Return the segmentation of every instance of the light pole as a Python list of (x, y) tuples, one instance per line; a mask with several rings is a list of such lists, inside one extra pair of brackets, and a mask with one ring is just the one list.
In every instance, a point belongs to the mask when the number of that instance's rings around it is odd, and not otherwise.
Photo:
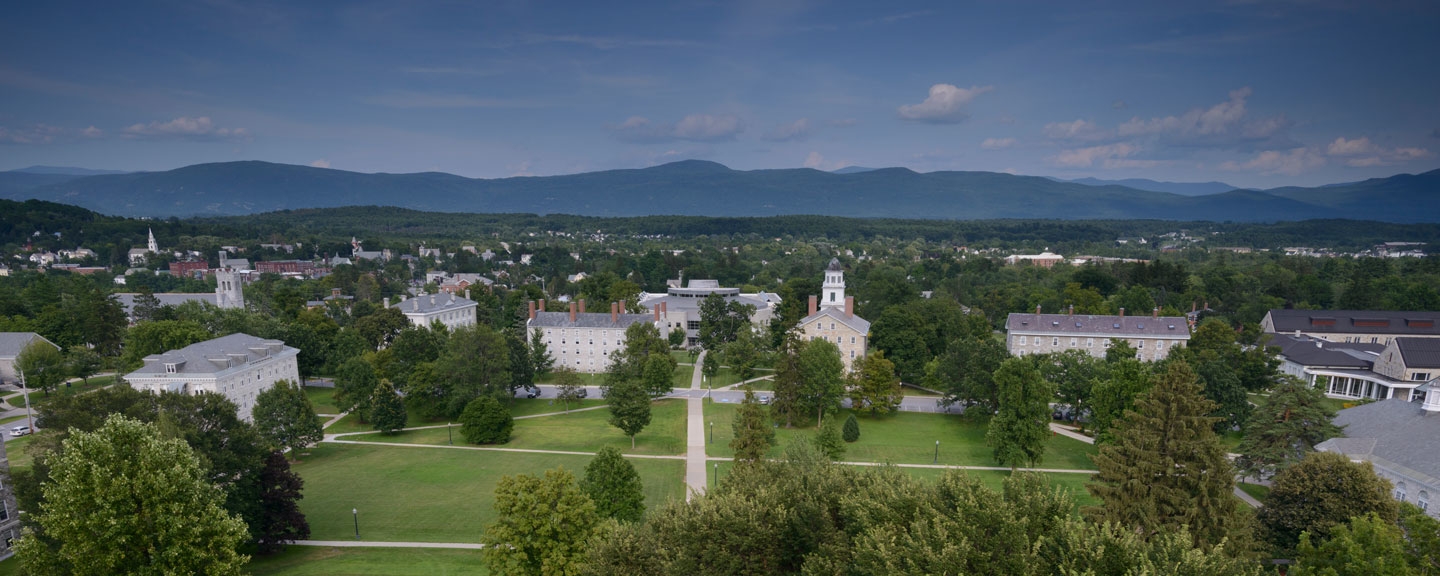
[(352, 515), (354, 518), (355, 533), (355, 537), (358, 541), (360, 539), (360, 535), (358, 527), (358, 509), (352, 507)]
[(718, 462), (713, 464), (714, 475), (715, 477), (714, 483), (717, 488), (718, 486), (719, 479), (718, 470)]
[(940, 441), (936, 440), (935, 443), (935, 453), (934, 457), (933, 464), (938, 464), (938, 452)]
[(713, 429), (714, 424), (713, 420), (709, 423), (710, 428), (709, 443), (713, 443), (713, 435), (714, 427)]
[(453, 446), (453, 429), (451, 423), (447, 422), (447, 431), (449, 438), (449, 444)]

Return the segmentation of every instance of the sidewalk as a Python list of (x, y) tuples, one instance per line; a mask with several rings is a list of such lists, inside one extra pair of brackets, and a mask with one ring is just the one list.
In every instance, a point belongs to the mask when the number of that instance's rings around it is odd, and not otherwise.
[[(704, 397), (692, 397), (686, 399), (687, 405), (687, 430), (686, 483), (690, 489), (687, 500), (694, 495), (704, 493), (708, 484), (706, 444), (703, 408)], [(702, 389), (702, 374), (700, 370), (694, 370), (692, 374), (691, 390), (698, 390)], [(696, 365), (703, 365), (703, 360), (708, 351), (702, 351), (696, 361)]]

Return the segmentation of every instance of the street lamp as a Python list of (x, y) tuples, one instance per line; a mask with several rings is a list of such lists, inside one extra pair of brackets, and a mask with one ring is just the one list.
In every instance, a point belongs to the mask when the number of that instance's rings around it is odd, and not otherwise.
[(713, 420), (711, 421), (710, 422), (710, 430), (709, 443), (713, 443), (713, 435), (714, 427), (713, 429), (714, 424)]
[(715, 478), (714, 482), (716, 487), (718, 487), (719, 478), (718, 471), (718, 462), (713, 464), (714, 474)]
[(352, 515), (354, 518), (355, 533), (355, 537), (358, 541), (360, 539), (360, 535), (358, 525), (358, 509), (352, 507)]
[(934, 457), (933, 464), (938, 464), (938, 452), (940, 441), (936, 440), (935, 443), (935, 453)]
[(447, 422), (447, 431), (449, 438), (449, 444), (453, 446), (453, 428), (451, 423)]

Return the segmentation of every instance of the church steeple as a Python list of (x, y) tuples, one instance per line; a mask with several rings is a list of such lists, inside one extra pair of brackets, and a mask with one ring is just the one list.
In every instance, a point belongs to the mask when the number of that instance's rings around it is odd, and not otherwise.
[(845, 304), (845, 284), (843, 278), (843, 269), (837, 258), (832, 258), (825, 272), (825, 277), (822, 287), (822, 300), (819, 307), (825, 308), (830, 307), (843, 308)]
[(147, 250), (150, 252), (159, 254), (159, 249), (158, 244), (152, 230), (147, 228), (148, 236)]

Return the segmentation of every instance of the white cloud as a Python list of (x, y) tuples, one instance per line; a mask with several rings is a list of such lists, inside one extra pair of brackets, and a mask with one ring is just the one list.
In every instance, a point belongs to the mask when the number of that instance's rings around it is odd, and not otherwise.
[(1051, 159), (1053, 163), (1059, 166), (1076, 168), (1093, 166), (1098, 162), (1107, 167), (1132, 167), (1133, 165), (1121, 165), (1117, 163), (1120, 159), (1126, 158), (1139, 151), (1138, 147), (1128, 143), (1110, 144), (1062, 151)]
[(103, 131), (92, 125), (80, 131), (80, 135), (87, 138), (98, 138), (104, 135)]
[(1346, 165), (1354, 167), (1365, 167), (1382, 166), (1407, 162), (1412, 160), (1429, 156), (1430, 152), (1426, 149), (1415, 147), (1399, 147), (1389, 150), (1374, 143), (1367, 136), (1353, 139), (1338, 137), (1326, 147), (1326, 154), (1333, 157), (1343, 158)]
[(1099, 140), (1109, 137), (1108, 133), (1093, 122), (1082, 119), (1078, 119), (1071, 122), (1060, 122), (1047, 124), (1043, 129), (1043, 133), (1048, 137), (1053, 139), (1074, 140)]
[(1230, 92), (1228, 101), (1220, 103), (1205, 109), (1195, 108), (1179, 116), (1170, 116), (1145, 120), (1135, 117), (1120, 126), (1117, 130), (1121, 136), (1156, 134), (1178, 134), (1182, 135), (1197, 134), (1201, 135), (1224, 134), (1237, 127), (1246, 114), (1246, 100), (1253, 93), (1250, 88), (1246, 87)]
[(1016, 138), (987, 138), (981, 142), (981, 149), (992, 150), (996, 150), (1012, 147), (1016, 142)]
[(820, 169), (823, 164), (824, 158), (819, 152), (811, 151), (807, 156), (803, 164), (805, 168)]
[(804, 140), (809, 136), (811, 129), (810, 121), (806, 118), (802, 118), (793, 122), (777, 126), (773, 129), (762, 136), (762, 139), (769, 141), (779, 142)]
[(1329, 144), (1326, 150), (1327, 154), (1334, 156), (1350, 156), (1367, 154), (1371, 154), (1377, 151), (1377, 147), (1366, 137), (1361, 137), (1353, 140), (1339, 137)]
[(1318, 168), (1326, 163), (1325, 157), (1305, 147), (1300, 147), (1286, 151), (1270, 150), (1262, 151), (1251, 159), (1244, 162), (1228, 161), (1221, 164), (1220, 169), (1230, 171), (1245, 171), (1256, 172), (1266, 175), (1281, 174), (1291, 176), (1295, 176), (1314, 168)]
[(58, 137), (66, 135), (66, 130), (58, 127), (41, 124), (37, 124), (28, 128), (13, 129), (0, 126), (0, 143), (21, 144), (50, 144)]
[(331, 168), (331, 165), (329, 161), (325, 159), (318, 159), (309, 163), (309, 166), (317, 168)]
[(736, 116), (726, 115), (690, 114), (673, 125), (665, 124), (656, 124), (641, 116), (633, 116), (611, 129), (618, 138), (625, 141), (641, 143), (680, 140), (703, 142), (731, 140), (744, 130), (743, 122)]
[(935, 124), (948, 124), (957, 123), (967, 119), (968, 115), (963, 108), (977, 96), (993, 90), (993, 86), (975, 86), (965, 90), (949, 84), (936, 84), (931, 87), (927, 98), (922, 103), (899, 106), (898, 113), (902, 119)]
[(535, 101), (477, 97), (464, 94), (438, 93), (426, 93), (406, 91), (395, 91), (362, 99), (369, 104), (401, 109), (447, 109), (496, 108), (500, 109), (511, 108), (535, 108), (543, 105)]
[(148, 124), (134, 124), (122, 130), (125, 136), (135, 138), (171, 138), (197, 140), (242, 139), (250, 136), (244, 128), (228, 128), (217, 126), (208, 116), (194, 117), (180, 117), (167, 122), (152, 122)]

